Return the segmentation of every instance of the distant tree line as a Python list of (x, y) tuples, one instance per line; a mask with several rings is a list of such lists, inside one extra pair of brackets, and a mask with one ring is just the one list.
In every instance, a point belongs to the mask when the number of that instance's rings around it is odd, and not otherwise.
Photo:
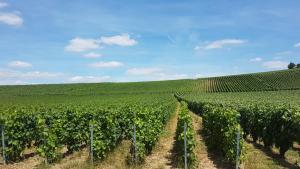
[(296, 64), (292, 62), (291, 61), (288, 65), (288, 69), (299, 68), (300, 68), (300, 63)]

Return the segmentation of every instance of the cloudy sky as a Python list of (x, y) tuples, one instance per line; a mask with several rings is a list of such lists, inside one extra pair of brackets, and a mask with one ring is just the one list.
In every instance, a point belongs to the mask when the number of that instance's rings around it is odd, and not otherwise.
[(180, 0), (165, 1), (159, 0), (121, 0), (117, 1), (89, 0), (84, 1), (74, 0), (70, 1), (52, 0), (0, 0), (0, 84), (70, 83), (85, 82), (98, 82), (111, 81), (115, 82), (159, 80), (204, 77), (284, 69), (290, 61), (300, 63), (300, 0), (281, 1), (241, 0), (209, 0), (205, 1), (189, 0), (184, 1)]

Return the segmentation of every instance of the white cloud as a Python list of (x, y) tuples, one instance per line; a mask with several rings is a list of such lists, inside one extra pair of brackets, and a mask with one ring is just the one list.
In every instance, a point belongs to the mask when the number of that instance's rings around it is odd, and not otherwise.
[(27, 79), (32, 79), (47, 78), (55, 78), (59, 76), (63, 76), (65, 74), (61, 73), (57, 73), (45, 72), (35, 71), (31, 71), (33, 72), (29, 72), (23, 73), (19, 76)]
[(89, 53), (88, 53), (84, 55), (82, 55), (86, 58), (98, 58), (102, 57), (102, 55), (98, 53), (91, 52)]
[(203, 49), (207, 50), (216, 49), (222, 48), (226, 46), (232, 45), (236, 45), (243, 44), (247, 42), (246, 40), (236, 39), (225, 39), (221, 40), (217, 40), (209, 43), (203, 46), (196, 46), (194, 49), (196, 50)]
[(109, 76), (74, 76), (70, 78), (69, 77), (68, 82), (77, 83), (87, 83), (102, 82), (107, 81), (112, 78)]
[(120, 62), (115, 61), (112, 61), (108, 62), (97, 62), (89, 65), (90, 67), (99, 68), (111, 68), (123, 66), (124, 64)]
[(9, 67), (20, 68), (25, 68), (32, 67), (32, 64), (28, 63), (29, 62), (19, 61), (13, 61), (9, 63), (8, 64)]
[(70, 40), (68, 45), (65, 48), (66, 51), (75, 52), (81, 52), (90, 50), (94, 49), (98, 49), (100, 46), (101, 45), (111, 45), (128, 46), (132, 46), (138, 43), (137, 42), (137, 41), (129, 37), (131, 36), (127, 34), (120, 34), (122, 35), (111, 36), (107, 37), (103, 36), (99, 39), (85, 39), (77, 37), (73, 39)]
[(43, 72), (37, 71), (23, 72), (11, 70), (0, 70), (0, 78), (13, 79), (21, 80), (24, 79), (38, 79), (53, 78), (61, 76), (65, 75), (62, 73), (57, 73)]
[(263, 59), (259, 57), (254, 58), (250, 59), (250, 62), (261, 62)]
[(123, 35), (119, 35), (107, 37), (101, 37), (100, 39), (100, 43), (102, 43), (107, 45), (111, 45), (128, 46), (132, 46), (138, 43), (137, 42), (137, 41), (133, 39), (130, 38), (130, 35), (126, 34), (121, 34)]
[(128, 69), (127, 72), (127, 74), (132, 75), (151, 75), (161, 73), (162, 70), (158, 68), (131, 68), (133, 69)]
[(0, 78), (7, 78), (14, 77), (16, 73), (12, 71), (6, 70), (0, 70)]
[(266, 61), (268, 62), (264, 62), (262, 65), (263, 67), (271, 69), (282, 69), (287, 67), (288, 63), (289, 62), (281, 61)]
[(23, 19), (18, 15), (14, 13), (0, 13), (0, 24), (2, 21), (2, 23), (13, 26), (21, 26), (23, 23)]
[(2, 80), (1, 78), (0, 83), (0, 85), (22, 85), (31, 84), (29, 83), (24, 81), (18, 80)]
[(205, 76), (201, 74), (197, 74), (196, 73), (195, 78), (203, 78)]
[(184, 74), (177, 74), (167, 73), (162, 69), (154, 67), (150, 68), (132, 68), (127, 70), (126, 73), (129, 75), (142, 77), (145, 80), (170, 80), (181, 79), (188, 78), (188, 75)]
[(0, 8), (4, 8), (8, 6), (8, 3), (2, 2), (0, 2)]
[(300, 48), (300, 43), (296, 43), (294, 46), (294, 47), (299, 48)]
[(45, 83), (45, 81), (48, 82), (52, 82), (58, 80), (62, 80), (60, 79), (66, 75), (62, 73), (49, 72), (33, 71), (26, 72), (7, 69), (0, 69), (0, 84), (3, 85), (9, 85), (28, 84), (36, 84), (36, 82), (41, 82)]
[(75, 52), (81, 52), (93, 49), (96, 49), (100, 47), (100, 46), (97, 41), (98, 40), (92, 39), (85, 39), (77, 37), (78, 38), (75, 38), (69, 41), (69, 43), (65, 48), (66, 51)]

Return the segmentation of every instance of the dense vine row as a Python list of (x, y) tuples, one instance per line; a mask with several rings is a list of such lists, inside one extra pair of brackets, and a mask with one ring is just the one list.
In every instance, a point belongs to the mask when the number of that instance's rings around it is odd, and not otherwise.
[(18, 107), (9, 109), (1, 117), (1, 124), (5, 129), (5, 153), (8, 161), (17, 161), (23, 158), (23, 153), (26, 148), (32, 147), (36, 147), (38, 154), (46, 159), (50, 163), (56, 161), (62, 154), (62, 148), (66, 147), (69, 153), (80, 150), (83, 147), (88, 145), (90, 140), (89, 135), (90, 126), (92, 125), (94, 129), (93, 155), (97, 159), (101, 159), (105, 157), (106, 153), (112, 149), (123, 139), (132, 139), (133, 131), (133, 126), (135, 123), (137, 130), (137, 136), (138, 156), (140, 160), (143, 160), (146, 154), (150, 153), (171, 113), (174, 111), (174, 102), (167, 101), (160, 103), (150, 103), (147, 105), (134, 104), (128, 105), (121, 105), (103, 108), (96, 105), (74, 106), (76, 105), (63, 105), (55, 107)]
[(175, 95), (178, 100), (187, 102), (189, 109), (198, 114), (202, 116), (203, 120), (203, 125), (204, 133), (207, 137), (207, 144), (210, 149), (216, 150), (222, 153), (226, 159), (228, 161), (235, 165), (237, 151), (240, 155), (239, 157), (241, 161), (243, 158), (244, 151), (243, 142), (241, 138), (239, 144), (240, 146), (239, 150), (237, 150), (237, 133), (240, 132), (242, 133), (241, 128), (239, 122), (239, 113), (235, 110), (229, 107), (226, 107), (222, 105), (203, 102), (195, 102), (189, 101), (184, 99), (179, 96)]
[(187, 154), (187, 163), (189, 168), (193, 168), (195, 165), (196, 158), (196, 154), (194, 153), (195, 145), (196, 145), (194, 136), (194, 132), (195, 132), (193, 128), (192, 118), (189, 114), (189, 111), (186, 103), (184, 102), (179, 103), (181, 104), (180, 110), (178, 118), (176, 133), (176, 140), (175, 144), (177, 149), (178, 162), (178, 165), (184, 165), (184, 126), (186, 123), (186, 128), (187, 150), (186, 148)]
[[(137, 153), (136, 155), (138, 162), (142, 162), (145, 158), (145, 156), (149, 154), (152, 150), (158, 140), (160, 134), (169, 118), (171, 114), (171, 113), (175, 111), (175, 107), (173, 103), (168, 105), (162, 106), (154, 108), (146, 107), (140, 107), (138, 111), (134, 110), (131, 114), (134, 114), (133, 123), (135, 124), (136, 128), (136, 147)], [(132, 139), (132, 134), (131, 137)], [(133, 146), (132, 149), (134, 148)]]
[[(250, 103), (249, 99), (245, 101), (237, 97), (233, 100), (224, 98), (216, 98), (221, 95), (213, 95), (202, 93), (207, 99), (200, 97), (194, 97), (194, 99), (191, 97), (179, 98), (184, 100), (188, 103), (191, 110), (202, 115), (204, 120), (208, 118), (207, 124), (206, 122), (203, 127), (212, 125), (215, 130), (217, 126), (224, 123), (227, 119), (222, 117), (225, 113), (230, 120), (237, 122), (235, 118), (237, 114), (240, 115), (240, 124), (244, 132), (244, 139), (249, 135), (256, 141), (260, 140), (264, 142), (264, 146), (269, 147), (275, 146), (279, 148), (281, 157), (284, 157), (286, 151), (292, 148), (294, 142), (299, 142), (300, 128), (300, 108), (298, 103), (292, 104), (284, 104), (284, 102), (279, 105), (275, 98), (274, 102), (266, 102), (258, 100), (254, 100)], [(222, 119), (221, 121), (214, 123), (214, 116), (218, 119)], [(209, 132), (209, 137), (214, 137), (213, 132)], [(229, 112), (235, 112), (231, 117)], [(234, 126), (229, 127), (234, 130)], [(222, 126), (224, 131), (225, 126)], [(232, 143), (234, 139), (232, 136)], [(268, 97), (272, 98), (272, 95)], [(213, 140), (209, 141), (213, 143)]]
[(259, 139), (263, 141), (265, 147), (270, 147), (274, 145), (279, 148), (281, 157), (284, 157), (286, 151), (292, 147), (294, 142), (299, 142), (300, 126), (300, 111), (299, 107), (292, 106), (286, 105), (270, 105), (266, 104), (258, 105), (244, 105), (237, 108), (241, 115), (241, 124), (245, 132), (244, 137), (250, 134), (255, 142)]
[[(226, 159), (234, 164), (236, 161), (237, 150), (239, 154), (244, 154), (243, 139), (240, 139), (240, 147), (238, 151), (236, 147), (237, 143), (236, 136), (240, 129), (240, 126), (237, 119), (238, 114), (235, 110), (215, 105), (205, 104), (202, 109), (203, 119), (203, 127), (204, 131), (207, 136), (207, 142), (209, 147), (219, 151), (223, 153)], [(241, 158), (244, 156), (240, 156), (240, 160)]]

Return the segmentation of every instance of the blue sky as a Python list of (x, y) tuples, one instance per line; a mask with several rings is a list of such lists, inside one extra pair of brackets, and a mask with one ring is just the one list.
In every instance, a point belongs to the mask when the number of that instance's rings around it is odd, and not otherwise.
[(111, 81), (115, 82), (159, 80), (204, 77), (284, 69), (290, 61), (300, 63), (300, 1), (296, 0), (283, 1), (227, 0), (191, 1), (174, 0), (170, 1), (164, 0), (125, 0), (114, 1), (90, 0), (84, 1), (38, 0), (0, 0), (0, 84), (70, 83), (85, 82), (98, 82)]

